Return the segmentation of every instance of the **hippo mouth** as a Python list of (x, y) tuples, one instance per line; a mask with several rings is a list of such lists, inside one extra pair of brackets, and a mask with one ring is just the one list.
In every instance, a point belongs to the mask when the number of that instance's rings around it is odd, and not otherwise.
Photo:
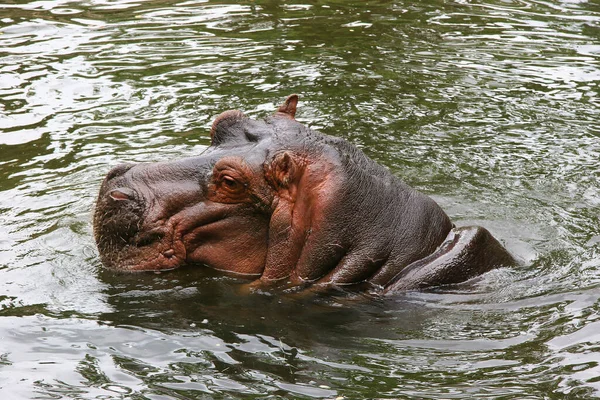
[(171, 218), (167, 222), (155, 227), (143, 227), (127, 238), (127, 226), (122, 226), (123, 233), (115, 235), (114, 230), (105, 232), (111, 224), (99, 222), (97, 226), (106, 227), (99, 229), (98, 244), (103, 264), (110, 269), (122, 271), (161, 271), (172, 270), (188, 264), (201, 262), (201, 260), (189, 259), (187, 248), (199, 248), (202, 243), (210, 241), (210, 235), (206, 233), (221, 223), (226, 218), (220, 210), (213, 210), (213, 212), (191, 221), (182, 216), (177, 215)]
[(125, 246), (118, 252), (119, 256), (116, 261), (118, 267), (114, 269), (129, 271), (143, 271), (147, 270), (156, 271), (172, 270), (182, 266), (187, 262), (186, 249), (181, 238), (175, 239), (174, 235), (167, 235), (163, 229), (155, 229), (155, 230), (138, 234), (133, 239), (132, 243)]
[(98, 243), (102, 262), (108, 269), (123, 271), (160, 271), (176, 269), (187, 263), (187, 252), (181, 236), (177, 238), (173, 231), (162, 228), (156, 228), (148, 231), (140, 231), (127, 240), (122, 236), (118, 236), (121, 240), (117, 241), (108, 239), (114, 237), (108, 234), (99, 233)]

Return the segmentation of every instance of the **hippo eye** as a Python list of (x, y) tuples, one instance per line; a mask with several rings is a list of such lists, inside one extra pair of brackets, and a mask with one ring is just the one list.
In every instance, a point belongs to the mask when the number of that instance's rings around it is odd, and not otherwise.
[(236, 180), (233, 177), (226, 175), (222, 177), (222, 182), (226, 188), (232, 191), (239, 191), (242, 187), (242, 185)]
[(223, 182), (228, 186), (230, 187), (234, 187), (237, 186), (237, 183), (234, 178), (228, 176), (224, 176), (223, 178)]

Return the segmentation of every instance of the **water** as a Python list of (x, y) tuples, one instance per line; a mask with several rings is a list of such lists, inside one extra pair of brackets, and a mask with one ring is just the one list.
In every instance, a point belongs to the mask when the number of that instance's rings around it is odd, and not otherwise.
[[(598, 291), (600, 284), (600, 190), (598, 162), (600, 152), (600, 6), (594, 0), (346, 1), (292, 3), (272, 1), (238, 2), (111, 0), (5, 2), (0, 5), (0, 390), (3, 398), (161, 399), (266, 398), (586, 399), (600, 397), (600, 325)], [(479, 224), (486, 227), (523, 261), (523, 266), (495, 271), (472, 283), (380, 299), (331, 297), (313, 299), (283, 294), (242, 294), (239, 281), (205, 269), (185, 269), (163, 274), (123, 275), (102, 271), (92, 238), (91, 214), (101, 177), (116, 163), (164, 160), (194, 155), (206, 148), (211, 120), (222, 111), (236, 107), (256, 119), (268, 115), (290, 93), (301, 94), (298, 120), (323, 132), (346, 138), (411, 185), (435, 198), (458, 225)]]

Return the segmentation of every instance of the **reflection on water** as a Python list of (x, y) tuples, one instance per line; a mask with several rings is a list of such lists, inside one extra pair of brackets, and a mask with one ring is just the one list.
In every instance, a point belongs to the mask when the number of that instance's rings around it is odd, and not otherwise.
[[(26, 3), (5, 0), (0, 6), (0, 375), (0, 389), (12, 398), (267, 398), (589, 398), (597, 396), (600, 355), (598, 348), (599, 218), (600, 7), (593, 1), (472, 1), (318, 2), (291, 4), (276, 1), (236, 2), (198, 1), (37, 1)], [(124, 161), (151, 161), (195, 155), (209, 145), (207, 132), (215, 114), (237, 107), (253, 117), (265, 117), (290, 92), (302, 95), (298, 120), (324, 132), (346, 138), (410, 184), (435, 198), (459, 225), (475, 223), (487, 227), (525, 262), (523, 267), (496, 271), (465, 285), (378, 299), (240, 293), (240, 282), (205, 269), (188, 269), (165, 274), (119, 275), (101, 270), (91, 235), (91, 212), (100, 180), (110, 167)]]

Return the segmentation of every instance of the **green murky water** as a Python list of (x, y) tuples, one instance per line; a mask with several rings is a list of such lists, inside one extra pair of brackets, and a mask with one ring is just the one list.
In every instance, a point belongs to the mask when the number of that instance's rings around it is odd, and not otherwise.
[[(265, 398), (587, 399), (600, 396), (600, 219), (600, 6), (595, 0), (487, 0), (254, 2), (106, 0), (70, 1), (0, 1), (0, 390), (2, 398), (161, 399)], [(152, 161), (194, 155), (207, 147), (211, 119), (225, 109), (238, 108), (255, 117), (267, 116), (290, 92), (302, 95), (298, 120), (324, 132), (346, 138), (410, 184), (436, 199), (459, 226), (474, 223), (487, 227), (525, 262), (522, 267), (495, 271), (468, 285), (361, 302), (339, 298), (312, 300), (284, 296), (237, 294), (238, 282), (205, 269), (187, 269), (164, 274), (118, 275), (101, 270), (91, 233), (91, 212), (99, 182), (110, 167), (124, 161)]]

